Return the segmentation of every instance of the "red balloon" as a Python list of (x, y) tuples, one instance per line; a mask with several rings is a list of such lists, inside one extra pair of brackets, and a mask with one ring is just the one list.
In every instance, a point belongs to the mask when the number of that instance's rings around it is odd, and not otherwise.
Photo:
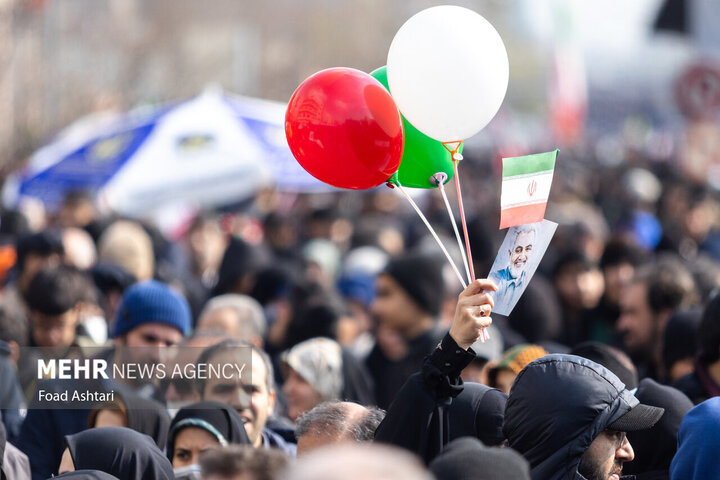
[(291, 151), (302, 167), (319, 180), (337, 187), (351, 189), (365, 189), (377, 186), (385, 182), (397, 171), (402, 157), (404, 137), (401, 117), (393, 99), (381, 83), (367, 73), (349, 68), (331, 68), (312, 75), (297, 88), (289, 102), (285, 118), (285, 132)]

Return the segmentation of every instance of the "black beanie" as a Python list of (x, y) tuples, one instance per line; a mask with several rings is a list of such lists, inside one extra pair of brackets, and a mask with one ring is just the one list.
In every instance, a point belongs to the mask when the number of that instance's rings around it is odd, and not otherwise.
[(703, 311), (698, 307), (674, 312), (668, 321), (664, 331), (663, 350), (662, 354), (663, 362), (667, 372), (669, 373), (674, 363), (684, 359), (691, 359), (695, 357), (699, 349), (697, 342), (697, 333), (702, 317)]
[(444, 296), (444, 285), (442, 273), (442, 263), (438, 258), (420, 254), (407, 254), (392, 259), (386, 267), (384, 273), (393, 278), (423, 310), (436, 317), (440, 312)]
[(492, 480), (497, 479), (520, 480), (530, 480), (529, 465), (522, 455), (511, 448), (487, 447), (474, 437), (463, 437), (450, 442), (440, 454), (430, 463), (429, 468), (438, 480)]

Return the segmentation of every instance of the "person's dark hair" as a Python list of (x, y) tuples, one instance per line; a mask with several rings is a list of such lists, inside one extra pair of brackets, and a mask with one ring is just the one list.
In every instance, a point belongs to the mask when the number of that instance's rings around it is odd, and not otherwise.
[(100, 261), (89, 270), (93, 281), (97, 289), (105, 296), (112, 291), (116, 291), (122, 294), (128, 287), (138, 280), (133, 275), (129, 273), (122, 267), (114, 263), (106, 261)]
[(577, 345), (568, 353), (589, 359), (605, 367), (617, 376), (625, 385), (629, 389), (633, 389), (637, 387), (638, 383), (638, 374), (635, 366), (629, 356), (620, 350), (616, 348), (598, 342), (588, 341)]
[(698, 330), (698, 339), (700, 350), (699, 354), (701, 362), (707, 365), (716, 362), (720, 357), (720, 291), (716, 291), (711, 297), (704, 310), (702, 316)]
[(365, 407), (365, 411), (361, 418), (356, 418), (349, 412), (346, 402), (336, 401), (330, 401), (319, 404), (299, 418), (295, 432), (297, 439), (309, 433), (317, 433), (351, 439), (356, 442), (367, 442), (373, 440), (375, 431), (384, 418), (386, 412), (376, 407)]
[(601, 269), (626, 263), (636, 267), (642, 264), (645, 258), (645, 253), (637, 244), (627, 239), (618, 237), (607, 242), (600, 260), (600, 265)]
[(706, 254), (701, 253), (688, 264), (688, 265), (695, 281), (700, 299), (701, 303), (706, 303), (709, 299), (711, 295), (720, 285), (720, 264), (712, 257)]
[(573, 249), (563, 254), (557, 261), (554, 266), (552, 273), (552, 278), (555, 279), (560, 275), (565, 272), (565, 270), (571, 267), (578, 266), (580, 267), (581, 271), (586, 272), (595, 268), (595, 264), (585, 255), (581, 251)]
[(278, 480), (283, 471), (288, 467), (290, 459), (284, 452), (276, 449), (258, 449), (247, 446), (230, 446), (223, 448), (209, 449), (201, 454), (199, 462), (204, 478), (214, 475), (222, 477), (231, 478), (249, 473), (249, 477), (255, 480)]
[(43, 256), (49, 256), (53, 254), (64, 255), (64, 249), (59, 232), (51, 231), (44, 231), (42, 232), (25, 235), (19, 238), (16, 246), (17, 252), (17, 260), (16, 265), (19, 270), (23, 270), (25, 261), (28, 255), (33, 254)]
[(289, 348), (305, 340), (318, 337), (337, 338), (337, 325), (340, 318), (343, 314), (347, 314), (347, 307), (341, 297), (337, 296), (335, 292), (326, 290), (320, 285), (314, 282), (300, 282), (293, 287), (290, 294), (290, 303), (293, 314), (288, 327), (285, 340), (285, 347)]
[[(224, 254), (218, 270), (218, 280), (211, 296), (215, 296), (226, 293), (248, 293), (246, 292), (237, 292), (234, 290), (239, 282), (249, 276), (255, 277), (259, 271), (260, 271), (270, 263), (269, 255), (266, 249), (260, 246), (252, 245), (237, 237), (232, 237), (229, 242)], [(251, 290), (253, 285), (248, 285)]]
[(308, 222), (332, 222), (342, 217), (337, 208), (329, 207), (315, 209), (309, 213), (308, 218)]
[[(244, 347), (249, 348), (256, 353), (262, 358), (266, 371), (266, 385), (268, 392), (275, 391), (274, 372), (271, 359), (265, 351), (250, 343), (236, 340), (228, 339), (206, 348), (200, 355), (196, 363), (201, 364), (209, 363), (216, 355), (224, 351)], [(203, 397), (206, 380), (201, 376), (196, 381), (195, 386), (198, 392)]]
[(89, 300), (88, 295), (94, 293), (94, 287), (88, 275), (74, 267), (66, 265), (62, 265), (55, 267), (48, 267), (37, 272), (32, 279), (25, 294), (25, 299), (30, 309), (46, 315), (60, 315), (72, 309), (80, 302)]
[(21, 235), (26, 235), (30, 230), (28, 219), (22, 212), (15, 210), (4, 210), (0, 215), (0, 238), (5, 237), (16, 238)]
[(30, 336), (30, 329), (27, 317), (22, 309), (17, 306), (8, 303), (0, 306), (0, 340), (7, 342), (14, 342), (21, 346), (25, 346), (29, 344)]
[(250, 296), (256, 299), (259, 303), (265, 307), (269, 304), (279, 299), (283, 299), (287, 298), (296, 282), (297, 272), (286, 265), (274, 265), (258, 271), (255, 284), (250, 292)]
[(640, 283), (645, 285), (647, 289), (647, 303), (653, 312), (658, 313), (664, 310), (673, 310), (680, 307), (692, 306), (697, 300), (697, 295), (695, 283), (692, 276), (681, 260), (675, 256), (668, 255), (659, 258), (654, 264), (641, 267), (636, 273), (633, 283)]

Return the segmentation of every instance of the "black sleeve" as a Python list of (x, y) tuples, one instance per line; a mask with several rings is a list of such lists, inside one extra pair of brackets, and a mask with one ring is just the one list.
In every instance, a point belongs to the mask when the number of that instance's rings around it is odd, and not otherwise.
[(444, 337), (440, 345), (429, 355), (425, 358), (422, 370), (422, 374), (426, 391), (437, 401), (444, 401), (449, 398), (455, 398), (463, 389), (463, 382), (460, 376), (462, 370), (470, 364), (475, 357), (475, 352), (471, 349), (465, 350), (460, 347), (448, 333)]
[(447, 429), (442, 427), (447, 424), (444, 411), (451, 400), (463, 390), (463, 383), (459, 373), (476, 357), (471, 349), (463, 350), (447, 333), (441, 343), (431, 354), (426, 357), (421, 371), (412, 375), (405, 383), (391, 405), (385, 418), (376, 431), (375, 436), (376, 441), (395, 445), (412, 451), (429, 463), (441, 450), (446, 441)]

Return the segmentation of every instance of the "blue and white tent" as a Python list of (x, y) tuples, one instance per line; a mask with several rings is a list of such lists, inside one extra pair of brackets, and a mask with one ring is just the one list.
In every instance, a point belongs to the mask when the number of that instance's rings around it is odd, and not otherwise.
[(25, 197), (34, 197), (41, 200), (50, 211), (58, 206), (67, 191), (84, 190), (96, 193), (99, 205), (105, 209), (129, 216), (150, 216), (159, 209), (183, 207), (204, 208), (230, 204), (248, 198), (261, 188), (274, 185), (277, 189), (296, 192), (330, 191), (334, 189), (310, 176), (291, 155), (284, 133), (285, 104), (251, 98), (230, 96), (214, 90), (209, 90), (189, 101), (149, 112), (137, 112), (98, 123), (88, 121), (59, 135), (55, 141), (39, 150), (32, 157), (29, 166), (8, 181), (2, 194), (6, 206), (15, 206)]

